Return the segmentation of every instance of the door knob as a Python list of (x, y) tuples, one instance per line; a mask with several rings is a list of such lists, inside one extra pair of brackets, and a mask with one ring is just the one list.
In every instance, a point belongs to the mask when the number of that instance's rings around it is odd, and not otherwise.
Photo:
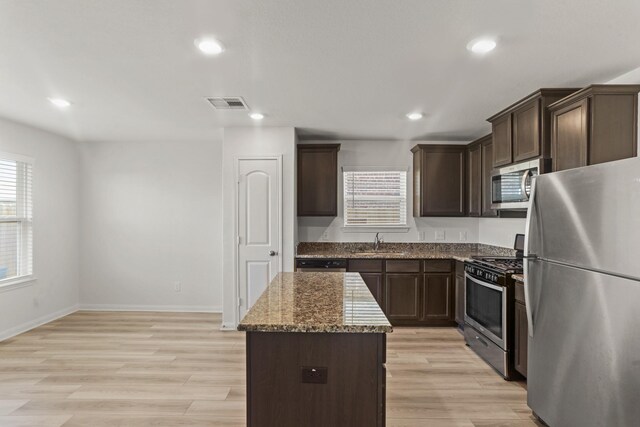
[(270, 251), (269, 252), (269, 256), (276, 256), (278, 254), (277, 251), (272, 250)]

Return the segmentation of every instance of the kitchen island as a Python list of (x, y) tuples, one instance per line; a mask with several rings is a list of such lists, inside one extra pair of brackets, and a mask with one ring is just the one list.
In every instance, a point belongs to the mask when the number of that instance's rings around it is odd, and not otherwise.
[(392, 331), (390, 324), (374, 298), (358, 273), (305, 272), (301, 273), (279, 273), (273, 280), (240, 323), (238, 329), (246, 332), (247, 354), (247, 425), (251, 427), (328, 426), (385, 426), (386, 334)]

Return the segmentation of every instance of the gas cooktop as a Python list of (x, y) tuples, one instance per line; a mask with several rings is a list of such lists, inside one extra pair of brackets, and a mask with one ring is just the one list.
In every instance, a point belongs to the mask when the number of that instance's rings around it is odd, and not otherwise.
[(485, 266), (494, 269), (499, 270), (504, 273), (511, 274), (521, 274), (523, 271), (523, 262), (522, 258), (516, 257), (474, 257), (473, 262), (481, 266)]

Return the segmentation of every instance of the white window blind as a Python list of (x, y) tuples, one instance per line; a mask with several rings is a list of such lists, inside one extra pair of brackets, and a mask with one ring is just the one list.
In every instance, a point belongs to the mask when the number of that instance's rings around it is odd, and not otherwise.
[(0, 153), (0, 285), (5, 281), (20, 277), (32, 275), (33, 271), (32, 241), (33, 237), (32, 226), (32, 165), (30, 161), (14, 160)]
[(407, 171), (343, 171), (344, 193), (344, 216), (345, 226), (405, 226), (407, 214), (406, 185)]

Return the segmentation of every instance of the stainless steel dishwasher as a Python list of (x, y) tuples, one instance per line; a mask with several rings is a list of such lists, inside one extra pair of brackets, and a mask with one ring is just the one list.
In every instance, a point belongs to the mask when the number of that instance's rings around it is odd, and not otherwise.
[(298, 259), (296, 262), (296, 272), (346, 272), (347, 268), (347, 263), (345, 259)]

